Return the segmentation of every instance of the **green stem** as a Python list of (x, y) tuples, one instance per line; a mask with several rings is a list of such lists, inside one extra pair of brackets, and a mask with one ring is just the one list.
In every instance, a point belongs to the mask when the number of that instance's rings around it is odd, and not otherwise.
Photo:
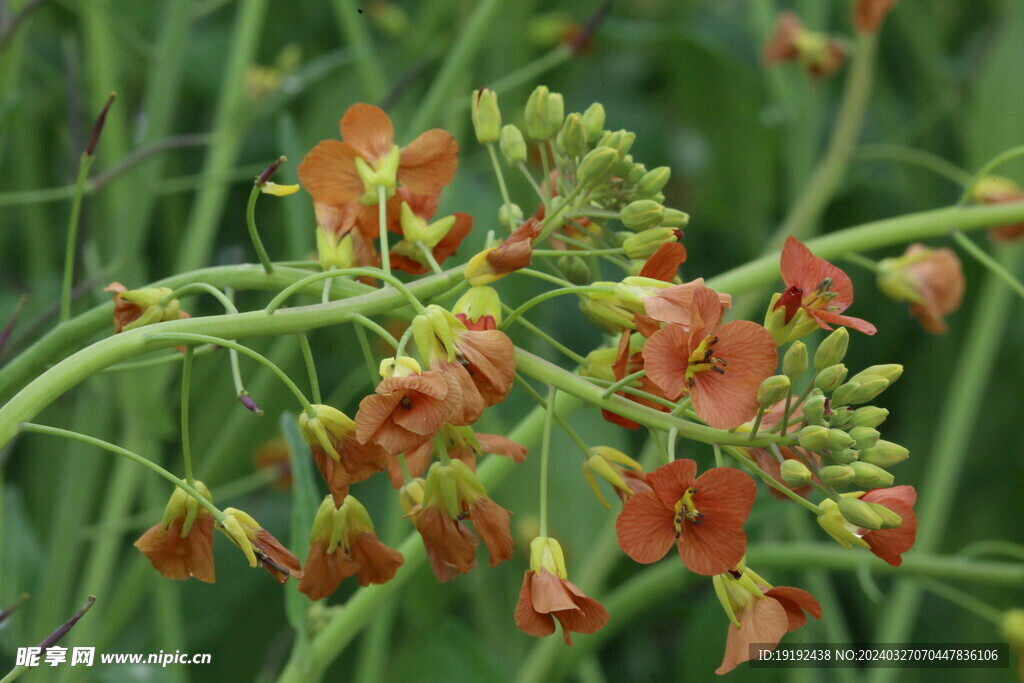
[(877, 271), (877, 263), (873, 260), (855, 252), (852, 252), (844, 255), (843, 259), (849, 262), (859, 266), (873, 273)]
[(189, 405), (191, 378), (193, 362), (193, 354), (194, 350), (192, 346), (188, 346), (185, 350), (182, 374), (181, 389), (181, 441), (186, 481), (191, 486), (194, 482), (189, 433)]
[(954, 230), (951, 234), (955, 241), (978, 262), (1017, 293), (1019, 297), (1024, 298), (1024, 286), (1009, 270), (1004, 267), (994, 258), (980, 247), (967, 236), (958, 230)]
[(160, 299), (159, 305), (165, 306), (172, 301), (177, 300), (196, 293), (207, 293), (215, 297), (223, 306), (227, 313), (237, 314), (238, 310), (232, 301), (220, 290), (207, 283), (198, 282), (188, 284), (178, 288)]
[(1024, 155), (1024, 145), (1019, 145), (1004, 151), (994, 157), (979, 169), (965, 186), (963, 191), (957, 202), (957, 206), (965, 206), (969, 201), (973, 190), (979, 181), (991, 174), (995, 169), (1004, 163)]
[(629, 385), (634, 381), (646, 376), (646, 370), (641, 369), (609, 385), (602, 394), (603, 399), (611, 396), (621, 389)]
[(516, 166), (523, 174), (535, 191), (539, 199), (543, 203), (545, 203), (545, 196), (543, 190), (531, 173), (527, 166), (523, 162), (519, 162)]
[[(544, 341), (578, 365), (582, 366), (587, 364), (586, 358), (576, 353), (524, 318), (520, 317), (516, 322), (531, 332), (532, 335)], [(506, 314), (510, 313), (512, 309), (503, 303), (503, 310)]]
[(416, 240), (416, 246), (423, 256), (434, 273), (438, 274), (444, 271), (433, 255), (433, 250), (420, 240)]
[(756, 437), (760, 427), (761, 422), (763, 418), (765, 411), (764, 406), (759, 406), (755, 419), (750, 432), (749, 437), (751, 440)]
[(316, 368), (309, 341), (306, 333), (301, 333), (297, 335), (298, 337), (301, 351), (307, 369), (310, 385), (312, 400), (314, 404), (322, 404), (321, 395)]
[(234, 341), (204, 334), (180, 333), (158, 333), (147, 337), (146, 341), (152, 342), (169, 341), (188, 344), (203, 343), (214, 344), (235, 350), (255, 360), (271, 370), (294, 395), (309, 417), (315, 417), (316, 413), (307, 398), (284, 371), (266, 357), (251, 349)]
[(54, 427), (26, 422), (19, 425), (20, 431), (58, 436), (78, 441), (104, 449), (141, 465), (155, 472), (183, 490), (198, 501), (197, 502), (209, 511), (217, 522), (221, 522), (226, 515), (203, 496), (187, 482), (177, 477), (167, 470), (153, 462), (135, 453), (114, 444), (80, 433)]
[(566, 250), (550, 249), (552, 250), (533, 250), (533, 255), (538, 256), (551, 256), (555, 257), (562, 256), (576, 256), (588, 258), (620, 254), (626, 253), (623, 248), (608, 248), (606, 249)]
[(962, 187), (971, 187), (972, 175), (966, 171), (944, 159), (928, 152), (898, 145), (884, 144), (862, 145), (856, 152), (857, 158), (866, 160), (873, 159), (887, 159), (899, 161), (915, 165), (929, 170), (953, 182)]
[(272, 299), (263, 311), (268, 314), (272, 314), (293, 294), (303, 289), (310, 284), (323, 280), (346, 276), (364, 276), (381, 279), (393, 287), (420, 313), (426, 312), (424, 306), (401, 281), (391, 274), (374, 268), (350, 268), (346, 269), (334, 269), (308, 275), (288, 286)]
[(361, 327), (372, 331), (382, 339), (386, 341), (393, 349), (398, 349), (400, 342), (393, 337), (385, 328), (363, 315), (356, 314), (351, 316), (350, 321)]
[(71, 311), (71, 297), (74, 275), (74, 267), (76, 255), (77, 233), (80, 220), (81, 206), (85, 191), (85, 184), (94, 156), (84, 152), (80, 159), (79, 170), (68, 223), (61, 301), (60, 322), (65, 322), (69, 320)]
[(919, 585), (999, 627), (1003, 621), (1003, 612), (959, 589), (933, 579), (919, 579)]
[[(184, 357), (182, 353), (175, 351), (175, 352), (144, 360), (138, 361), (127, 362), (111, 366), (102, 371), (104, 373), (109, 373), (152, 368), (171, 363), (181, 362)], [(218, 349), (217, 346), (208, 345), (199, 348), (194, 351), (194, 356), (206, 355)]]
[(602, 292), (609, 293), (614, 292), (614, 288), (603, 286), (596, 286), (592, 285), (582, 286), (574, 286), (570, 285), (561, 289), (547, 291), (532, 298), (525, 302), (513, 311), (504, 321), (501, 326), (501, 329), (506, 329), (522, 315), (527, 311), (539, 304), (559, 296), (570, 294), (576, 294), (590, 292)]
[(387, 276), (391, 276), (390, 259), (390, 254), (388, 240), (387, 211), (386, 209), (387, 193), (386, 188), (382, 185), (378, 185), (377, 189), (379, 232), (380, 252), (382, 269)]
[[(560, 427), (573, 441), (583, 454), (585, 458), (589, 458), (592, 454), (590, 448), (578, 433), (570, 426), (566, 420), (555, 412), (554, 416), (554, 420)], [(527, 380), (517, 373), (514, 379), (515, 383), (521, 388), (543, 409), (547, 409), (548, 403), (546, 399), (529, 384)]]
[(355, 324), (355, 331), (359, 345), (371, 379), (371, 384), (376, 384), (379, 380), (378, 368), (371, 348), (368, 341), (365, 330), (361, 324)]
[(273, 266), (266, 251), (258, 232), (255, 219), (255, 208), (257, 200), (261, 192), (260, 185), (254, 185), (251, 191), (246, 212), (249, 235), (264, 270), (268, 275), (273, 273)]
[(562, 287), (572, 287), (576, 285), (562, 278), (540, 271), (528, 268), (524, 268), (514, 271), (518, 274), (524, 275), (556, 284)]
[(399, 357), (405, 354), (405, 350), (409, 342), (412, 338), (414, 328), (410, 325), (404, 332), (398, 343), (397, 347), (395, 347), (395, 358)]
[[(513, 220), (512, 205), (503, 174), (495, 149), (495, 145), (489, 142), (486, 146), (499, 187), (506, 213), (509, 221)], [(514, 228), (511, 224), (509, 227), (510, 231)]]
[(555, 402), (557, 391), (553, 386), (549, 386), (546, 402), (546, 409), (541, 446), (541, 453), (539, 493), (540, 509), (539, 534), (542, 538), (548, 535), (548, 475), (550, 455), (550, 447), (552, 424), (555, 411)]
[(722, 449), (738, 462), (757, 473), (760, 478), (769, 486), (781, 493), (817, 516), (822, 513), (822, 509), (818, 506), (791, 490), (782, 483), (776, 480), (761, 469), (753, 459), (746, 457), (735, 448), (730, 446), (724, 446)]

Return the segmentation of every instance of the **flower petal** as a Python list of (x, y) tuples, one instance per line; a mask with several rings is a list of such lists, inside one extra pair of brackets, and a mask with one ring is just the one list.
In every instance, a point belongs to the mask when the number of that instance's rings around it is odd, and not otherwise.
[(494, 567), (502, 562), (511, 558), (513, 553), (513, 541), (510, 531), (510, 512), (488, 498), (480, 498), (470, 507), (470, 518), (476, 530), (488, 548), (490, 566)]
[(860, 500), (881, 504), (902, 517), (903, 521), (899, 528), (870, 531), (864, 534), (863, 540), (869, 544), (872, 553), (893, 566), (900, 566), (902, 562), (901, 554), (909, 550), (916, 542), (917, 520), (913, 507), (916, 501), (916, 490), (911, 486), (903, 485), (885, 489), (876, 489), (866, 493)]
[(695, 411), (707, 424), (720, 429), (728, 429), (736, 427), (754, 417), (758, 408), (756, 396), (761, 382), (774, 373), (777, 363), (777, 350), (773, 337), (764, 327), (750, 321), (734, 321), (724, 325), (715, 333), (720, 339), (714, 346), (714, 356), (727, 362), (723, 373), (703, 371), (696, 374), (691, 396)]
[(682, 325), (668, 324), (650, 336), (643, 348), (642, 354), (647, 377), (661, 388), (670, 400), (677, 400), (685, 391), (689, 352), (688, 347), (688, 336)]
[(787, 612), (788, 624), (787, 631), (791, 632), (803, 626), (807, 620), (805, 611), (820, 620), (822, 615), (822, 608), (816, 599), (807, 591), (797, 588), (785, 586), (778, 586), (764, 593), (770, 598), (777, 600)]
[(746, 549), (746, 536), (742, 526), (748, 517), (756, 495), (756, 486), (749, 476), (737, 469), (725, 467), (717, 467), (709, 470), (695, 480), (691, 487), (697, 491), (693, 495), (694, 506), (704, 516), (699, 523), (683, 520), (678, 546), (681, 558), (687, 568), (698, 574), (713, 575), (728, 571), (741, 561)]
[(645, 564), (656, 562), (666, 555), (675, 541), (674, 516), (673, 510), (664, 506), (652, 491), (638, 493), (625, 502), (616, 522), (616, 529), (619, 545), (634, 561)]
[(673, 509), (677, 502), (685, 495), (696, 479), (697, 463), (689, 459), (680, 459), (661, 466), (647, 476), (648, 483), (652, 488), (663, 506), (669, 509)]
[(737, 616), (741, 625), (739, 629), (729, 625), (723, 661), (714, 673), (721, 675), (730, 672), (740, 664), (751, 659), (750, 645), (756, 643), (765, 649), (774, 650), (782, 636), (787, 632), (788, 620), (786, 611), (778, 601), (770, 599), (755, 599), (748, 607), (740, 612)]
[(394, 129), (389, 117), (383, 110), (378, 107), (363, 103), (357, 103), (348, 108), (340, 123), (341, 136), (344, 142), (352, 146), (363, 157), (373, 165), (376, 160), (387, 155), (394, 145)]
[(677, 242), (670, 242), (660, 246), (646, 261), (638, 274), (641, 277), (647, 277), (671, 283), (677, 275), (680, 265), (686, 261), (687, 255), (685, 247)]
[(877, 328), (868, 321), (850, 316), (841, 315), (835, 312), (819, 309), (808, 311), (811, 315), (822, 328), (828, 330), (832, 329), (828, 324), (846, 326), (868, 335), (873, 335), (877, 332)]
[(540, 637), (551, 635), (555, 631), (554, 621), (550, 614), (542, 614), (533, 608), (532, 589), (532, 578), (534, 574), (531, 570), (526, 570), (518, 601), (514, 613), (514, 619), (517, 627), (529, 635)]
[(327, 554), (324, 542), (314, 542), (310, 546), (306, 561), (306, 571), (299, 583), (298, 590), (306, 595), (311, 600), (315, 601), (332, 595), (344, 579), (355, 574), (359, 569), (359, 565), (343, 553), (340, 548), (333, 553)]
[(315, 146), (298, 166), (298, 174), (301, 183), (317, 203), (334, 206), (341, 206), (359, 198), (364, 190), (364, 185), (355, 168), (355, 159), (360, 155), (352, 146), (335, 140), (325, 140)]
[(785, 242), (780, 261), (780, 271), (787, 287), (795, 286), (803, 289), (805, 294), (809, 294), (828, 278), (833, 283), (828, 290), (837, 294), (828, 305), (836, 307), (838, 312), (845, 310), (853, 301), (853, 288), (851, 280), (844, 271), (825, 260), (817, 257), (802, 243), (793, 236), (789, 236)]
[(374, 533), (364, 532), (351, 541), (351, 551), (353, 560), (360, 565), (357, 577), (360, 585), (364, 587), (371, 584), (384, 584), (392, 579), (400, 566), (404, 563), (404, 558), (401, 553), (387, 546), (380, 541)]
[(399, 181), (411, 191), (418, 194), (428, 194), (437, 192), (450, 183), (454, 176), (458, 163), (458, 145), (451, 134), (441, 129), (434, 129), (425, 132), (401, 151), (401, 158), (397, 176)]

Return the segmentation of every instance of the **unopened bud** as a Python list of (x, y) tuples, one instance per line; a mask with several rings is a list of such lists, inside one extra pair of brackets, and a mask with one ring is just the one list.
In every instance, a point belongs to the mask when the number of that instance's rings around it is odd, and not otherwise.
[(899, 364), (885, 364), (883, 365), (873, 365), (856, 374), (852, 379), (863, 383), (874, 377), (880, 377), (886, 380), (890, 384), (894, 383), (903, 374), (903, 366)]
[(851, 424), (858, 427), (869, 427), (876, 428), (882, 424), (886, 419), (889, 413), (887, 409), (871, 406), (864, 406), (853, 411), (850, 421)]
[(838, 327), (819, 345), (814, 357), (814, 365), (816, 369), (821, 370), (841, 362), (845, 356), (847, 351), (849, 340), (849, 335), (845, 327)]
[(665, 208), (664, 213), (660, 222), (662, 226), (677, 228), (684, 228), (688, 226), (690, 219), (689, 213), (670, 208)]
[(583, 114), (583, 121), (587, 134), (587, 143), (593, 143), (600, 139), (604, 133), (604, 127), (606, 115), (603, 105), (599, 103), (593, 103)]
[(882, 523), (882, 529), (888, 529), (897, 528), (902, 525), (903, 521), (901, 516), (879, 503), (867, 502), (871, 509), (880, 519)]
[(565, 276), (568, 281), (575, 285), (587, 285), (591, 280), (591, 273), (590, 268), (585, 260), (579, 256), (563, 256), (558, 258), (558, 267)]
[(99, 139), (104, 127), (106, 117), (113, 103), (117, 96), (117, 93), (111, 92), (105, 105), (96, 119), (85, 149), (86, 156), (94, 156)]
[(798, 437), (799, 444), (804, 448), (811, 451), (816, 451), (825, 450), (828, 444), (829, 432), (827, 428), (819, 426), (807, 426), (800, 431)]
[(399, 494), (399, 498), (400, 504), (405, 514), (408, 514), (413, 507), (422, 503), (423, 499), (425, 480), (421, 478), (417, 478), (401, 487)]
[[(629, 185), (633, 185), (636, 192), (642, 195), (635, 186), (642, 178), (648, 172), (644, 164), (640, 163), (633, 163), (628, 171), (625, 175), (625, 179)], [(651, 195), (660, 194), (659, 190), (651, 193)], [(652, 196), (641, 196), (640, 198), (652, 198)]]
[(512, 203), (507, 205), (503, 203), (498, 211), (498, 220), (500, 225), (511, 231), (518, 227), (523, 221), (523, 210), (516, 204)]
[(824, 484), (836, 488), (844, 487), (854, 481), (855, 476), (855, 472), (850, 466), (844, 465), (830, 465), (821, 468), (819, 472), (819, 479)]
[(515, 166), (526, 161), (527, 157), (527, 150), (525, 140), (523, 135), (519, 128), (512, 124), (508, 124), (502, 127), (499, 139), (499, 147), (502, 154), (507, 163), (511, 166)]
[(860, 383), (856, 382), (847, 382), (834, 390), (831, 397), (831, 405), (838, 407), (851, 403), (851, 399), (857, 394), (861, 387)]
[(547, 87), (542, 85), (537, 87), (530, 95), (525, 108), (525, 122), (527, 133), (534, 139), (540, 141), (550, 139), (557, 134), (562, 124), (564, 116), (564, 102), (561, 94), (551, 93)]
[(845, 450), (854, 444), (854, 439), (845, 431), (838, 429), (829, 429), (828, 449), (834, 451)]
[(837, 391), (847, 375), (848, 369), (842, 363), (828, 366), (820, 370), (814, 381), (814, 386), (822, 391), (827, 393)]
[(556, 142), (557, 147), (568, 157), (575, 158), (582, 156), (587, 150), (587, 131), (581, 115), (577, 113), (572, 113), (567, 116), (558, 135)]
[(867, 488), (881, 488), (891, 486), (894, 481), (893, 475), (886, 470), (867, 462), (860, 461), (849, 464), (855, 473), (854, 482), (858, 487)]
[(622, 233), (626, 236), (622, 244), (629, 259), (647, 259), (663, 244), (677, 241), (678, 232), (674, 229), (665, 227), (658, 227), (635, 233)]
[(1024, 609), (1012, 609), (1005, 612), (1000, 626), (1000, 630), (1003, 637), (1016, 648), (1024, 647)]
[(856, 450), (848, 448), (829, 452), (825, 455), (833, 462), (842, 465), (848, 465), (858, 460), (859, 458), (859, 454)]
[(780, 477), (785, 484), (794, 487), (800, 487), (809, 483), (813, 475), (807, 467), (802, 462), (792, 459), (786, 459), (780, 467)]
[(848, 521), (853, 524), (866, 529), (877, 530), (882, 528), (882, 521), (869, 504), (858, 499), (852, 498), (842, 497), (838, 503), (838, 508), (841, 515)]
[(637, 200), (623, 207), (620, 214), (621, 221), (626, 227), (638, 231), (654, 227), (661, 223), (665, 210), (663, 206), (652, 200)]
[(813, 422), (816, 422), (823, 419), (824, 415), (826, 397), (818, 389), (816, 394), (812, 394), (802, 405), (802, 412), (805, 418)]
[(645, 172), (635, 183), (635, 190), (640, 196), (649, 197), (661, 192), (668, 182), (671, 174), (671, 169), (665, 165)]
[(761, 383), (757, 391), (756, 398), (759, 405), (763, 407), (768, 407), (784, 399), (789, 395), (791, 387), (790, 379), (785, 375), (777, 375), (766, 378)]
[(860, 451), (860, 460), (883, 468), (888, 468), (898, 464), (906, 460), (909, 456), (909, 450), (901, 445), (885, 440), (878, 440), (874, 446), (864, 449)]
[(482, 144), (490, 144), (498, 141), (500, 136), (501, 124), (502, 119), (497, 100), (497, 95), (494, 91), (487, 88), (477, 89), (472, 95), (471, 110), (472, 121), (478, 141)]
[(859, 388), (850, 395), (845, 402), (849, 404), (860, 404), (865, 403), (874, 399), (886, 390), (890, 384), (888, 380), (880, 376), (867, 376), (865, 379), (855, 381), (859, 384)]
[(614, 149), (607, 147), (597, 147), (586, 154), (580, 164), (577, 175), (578, 180), (581, 185), (597, 185), (607, 180), (610, 176), (619, 159), (619, 155)]
[(795, 341), (791, 345), (783, 357), (783, 372), (791, 381), (795, 381), (804, 374), (808, 366), (808, 354), (806, 345), (800, 341)]
[(615, 149), (619, 154), (620, 158), (624, 158), (628, 153), (636, 139), (636, 134), (625, 130), (621, 130), (613, 132), (607, 132), (601, 137), (597, 143), (597, 147), (606, 146)]
[(849, 436), (853, 438), (855, 447), (859, 450), (861, 450), (875, 446), (880, 437), (879, 431), (870, 427), (855, 427), (849, 430)]

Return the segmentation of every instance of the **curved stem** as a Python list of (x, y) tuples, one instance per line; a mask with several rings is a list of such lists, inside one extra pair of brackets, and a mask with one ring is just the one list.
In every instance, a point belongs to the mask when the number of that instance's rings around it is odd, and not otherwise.
[[(586, 358), (575, 352), (524, 318), (520, 317), (515, 321), (520, 325), (530, 331), (532, 335), (544, 341), (578, 365), (582, 366), (587, 363)], [(513, 310), (508, 306), (502, 303), (502, 307), (505, 314), (509, 314)]]
[[(185, 356), (176, 350), (175, 352), (144, 360), (123, 363), (111, 366), (103, 370), (101, 374), (151, 368), (174, 362), (181, 362)], [(194, 350), (194, 356), (206, 355), (218, 349), (213, 345), (206, 345)]]
[(253, 186), (248, 202), (246, 215), (249, 235), (264, 270), (268, 275), (273, 273), (273, 266), (258, 233), (255, 220), (255, 208), (258, 197), (261, 193), (260, 186), (257, 184)]
[(161, 298), (160, 305), (165, 306), (172, 301), (183, 298), (190, 295), (200, 293), (207, 293), (215, 297), (223, 306), (227, 313), (239, 313), (233, 302), (220, 290), (209, 284), (201, 282), (196, 282), (185, 285), (173, 291), (169, 294)]
[(822, 513), (822, 509), (818, 506), (804, 498), (773, 478), (760, 468), (752, 458), (745, 457), (738, 449), (730, 446), (725, 446), (721, 448), (738, 462), (750, 469), (754, 470), (758, 475), (766, 484), (789, 498), (817, 516)]
[(399, 341), (394, 338), (388, 331), (381, 326), (365, 316), (357, 314), (350, 316), (350, 321), (372, 331), (389, 344), (392, 348), (397, 349), (399, 345)]
[(607, 398), (614, 394), (621, 389), (629, 385), (634, 381), (646, 376), (646, 370), (641, 369), (609, 385), (602, 394), (602, 398)]
[(159, 333), (146, 337), (146, 341), (171, 341), (189, 344), (202, 343), (214, 344), (235, 350), (257, 361), (272, 371), (293, 394), (299, 402), (309, 417), (315, 417), (316, 413), (307, 398), (283, 370), (263, 355), (237, 342), (209, 335), (186, 333)]
[(1017, 293), (1019, 297), (1024, 298), (1024, 285), (1007, 269), (964, 234), (955, 229), (951, 234), (957, 244), (972, 256), (983, 266)]
[[(566, 420), (555, 412), (553, 417), (555, 421), (560, 427), (573, 441), (583, 454), (585, 458), (589, 458), (592, 454), (590, 448), (578, 433), (570, 426)], [(547, 409), (548, 403), (546, 399), (537, 391), (518, 373), (516, 373), (514, 380), (519, 387), (526, 391), (529, 396), (543, 409)]]
[(547, 281), (562, 287), (572, 287), (576, 285), (562, 278), (540, 271), (528, 268), (523, 268), (515, 271), (515, 273)]
[(307, 370), (309, 379), (313, 403), (318, 404), (322, 403), (320, 390), (316, 368), (308, 338), (305, 333), (301, 333), (296, 336), (298, 336), (300, 347)]
[(189, 407), (190, 389), (194, 350), (192, 346), (188, 346), (185, 350), (182, 374), (181, 391), (181, 438), (186, 480), (191, 486), (194, 482), (189, 433)]
[(885, 144), (862, 145), (856, 152), (857, 158), (866, 160), (877, 159), (893, 160), (911, 164), (931, 171), (953, 182), (962, 187), (971, 187), (972, 174), (944, 159), (934, 154), (925, 151), (899, 145)]
[(924, 579), (919, 581), (919, 585), (965, 609), (997, 626), (1001, 625), (1003, 620), (1003, 612), (959, 589), (933, 579)]
[(570, 285), (561, 289), (547, 291), (532, 298), (527, 301), (514, 310), (502, 324), (500, 329), (506, 329), (522, 315), (527, 311), (539, 304), (556, 297), (569, 294), (575, 294), (589, 292), (604, 292), (609, 293), (614, 292), (613, 288), (605, 286), (574, 286)]
[(970, 181), (965, 187), (958, 200), (957, 206), (963, 206), (967, 204), (971, 197), (971, 193), (978, 182), (990, 174), (1002, 164), (1019, 157), (1024, 156), (1024, 145), (1019, 145), (1004, 151), (994, 157), (981, 167), (973, 176)]
[(181, 488), (211, 513), (217, 522), (222, 522), (225, 516), (219, 509), (203, 496), (187, 482), (177, 477), (167, 470), (142, 456), (116, 445), (81, 433), (49, 426), (26, 422), (19, 425), (20, 431), (58, 436), (75, 440), (101, 448), (139, 464), (155, 472), (177, 486)]
[(380, 252), (382, 269), (386, 275), (391, 276), (390, 259), (390, 253), (388, 241), (388, 232), (386, 203), (387, 199), (386, 188), (382, 185), (378, 185), (377, 189), (379, 232)]
[(533, 188), (541, 202), (544, 203), (545, 199), (544, 192), (528, 168), (523, 162), (519, 162), (516, 166), (523, 174)]
[(85, 184), (94, 156), (84, 152), (80, 159), (78, 176), (75, 187), (75, 191), (68, 223), (65, 253), (64, 273), (62, 287), (60, 321), (65, 322), (70, 319), (72, 289), (74, 276), (74, 268), (76, 255), (77, 235), (82, 202), (85, 192)]
[(426, 312), (423, 305), (402, 282), (392, 275), (374, 268), (349, 268), (347, 269), (335, 269), (311, 274), (289, 285), (270, 301), (263, 311), (268, 314), (272, 314), (293, 294), (311, 284), (321, 280), (347, 276), (363, 276), (381, 279), (393, 287), (420, 313)]
[(355, 331), (360, 348), (370, 376), (371, 384), (375, 384), (379, 379), (378, 370), (364, 327), (359, 324), (355, 324)]
[(423, 256), (427, 263), (435, 274), (443, 273), (443, 269), (434, 257), (432, 249), (425, 244), (420, 240), (416, 240), (416, 246)]

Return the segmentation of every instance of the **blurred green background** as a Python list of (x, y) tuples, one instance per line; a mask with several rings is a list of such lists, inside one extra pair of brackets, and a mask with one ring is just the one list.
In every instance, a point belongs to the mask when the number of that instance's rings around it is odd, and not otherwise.
[[(133, 288), (182, 270), (254, 260), (245, 229), (245, 204), (253, 177), (281, 153), (290, 157), (276, 180), (296, 183), (295, 165), (317, 141), (338, 136), (337, 121), (349, 104), (365, 100), (386, 106), (403, 145), (426, 127), (445, 126), (461, 141), (460, 170), (440, 209), (474, 214), (477, 225), (456, 260), (474, 254), (495, 222), (500, 200), (487, 155), (472, 137), (467, 105), (472, 88), (497, 83), (506, 121), (519, 122), (527, 94), (540, 82), (564, 94), (568, 112), (602, 101), (610, 128), (636, 131), (635, 159), (674, 170), (665, 203), (691, 213), (685, 277), (712, 276), (756, 256), (804, 185), (828, 135), (846, 73), (819, 83), (792, 66), (765, 71), (759, 52), (780, 8), (798, 10), (809, 27), (851, 37), (848, 1), (639, 0), (616, 3), (587, 51), (571, 55), (561, 41), (597, 9), (596, 1), (381, 0), (290, 3), (262, 0), (36, 1), (0, 3), (0, 324), (26, 294), (22, 317), (0, 358), (2, 366), (55, 323), (71, 188), (90, 125), (111, 91), (119, 93), (101, 140), (82, 219), (78, 313), (109, 299), (101, 288), (115, 279)], [(0, 608), (28, 592), (33, 598), (0, 629), (0, 672), (13, 664), (15, 648), (37, 643), (94, 592), (98, 603), (63, 642), (108, 652), (209, 651), (209, 666), (65, 668), (28, 674), (37, 680), (272, 680), (288, 658), (294, 635), (285, 616), (284, 591), (223, 540), (216, 540), (217, 584), (163, 580), (130, 543), (158, 518), (169, 491), (165, 482), (82, 444), (32, 436), (1, 451)], [(330, 669), (330, 680), (511, 680), (526, 670), (536, 680), (707, 680), (720, 660), (727, 624), (710, 586), (679, 567), (644, 602), (618, 603), (606, 632), (564, 649), (557, 635), (542, 642), (517, 631), (511, 618), (535, 523), (538, 458), (531, 457), (491, 495), (516, 513), (517, 559), (439, 586), (422, 567)], [(950, 555), (979, 540), (1022, 541), (1019, 496), (1024, 470), (1017, 443), (1024, 372), (1021, 306), (966, 258), (967, 296), (944, 338), (925, 335), (901, 305), (882, 298), (868, 274), (846, 263), (859, 293), (851, 313), (878, 324), (877, 337), (854, 336), (848, 367), (893, 361), (907, 366), (903, 379), (877, 402), (892, 412), (883, 433), (913, 453), (896, 475), (919, 490), (918, 512), (935, 486), (951, 497), (933, 516), (936, 554)], [(1024, 4), (1015, 0), (902, 0), (882, 30), (875, 85), (860, 140), (930, 151), (972, 172), (996, 153), (1024, 142)], [(808, 588), (825, 604), (827, 618), (787, 637), (790, 642), (877, 642), (902, 618), (901, 639), (914, 642), (1000, 641), (994, 625), (935, 595), (897, 614), (892, 596), (902, 582), (867, 552), (844, 571), (787, 568), (782, 541), (832, 543), (802, 511), (762, 494), (746, 531), (778, 568), (758, 570), (774, 583)], [(245, 383), (267, 414), (259, 419), (234, 402), (227, 357), (219, 352), (196, 359), (192, 441), (198, 472), (221, 504), (244, 508), (282, 540), (288, 537), (291, 499), (254, 468), (255, 452), (279, 433), (279, 415), (297, 409), (268, 373), (243, 360)], [(76, 388), (37, 419), (123, 444), (173, 469), (180, 468), (176, 370), (105, 372)], [(585, 487), (571, 442), (555, 431), (551, 532), (564, 542), (572, 579), (601, 600), (647, 570), (621, 560), (610, 531), (613, 520)], [(827, 230), (954, 203), (961, 189), (924, 169), (888, 158), (876, 148), (857, 154), (820, 224)], [(311, 336), (328, 402), (350, 414), (371, 387), (349, 327), (316, 330)], [(258, 223), (274, 260), (305, 259), (314, 247), (312, 204), (305, 194), (259, 202)], [(603, 341), (567, 296), (531, 311), (531, 320), (583, 354)], [(357, 487), (385, 538), (396, 543), (409, 532), (384, 477)], [(586, 439), (639, 455), (647, 433), (625, 433), (586, 409), (570, 418)], [(734, 680), (869, 680), (857, 670), (740, 669)], [(507, 434), (534, 405), (520, 390), (485, 416), (479, 430)], [(1021, 587), (991, 586), (965, 578), (955, 585), (1000, 610), (1024, 605)], [(251, 342), (298, 379), (305, 375), (294, 338)], [(963, 670), (876, 671), (874, 680), (966, 680)], [(499, 287), (508, 302), (521, 302), (543, 287), (512, 277)], [(1002, 295), (993, 323), (976, 330), (979, 301)], [(509, 172), (513, 200), (532, 210), (531, 191)], [(1009, 680), (1012, 670), (969, 670), (970, 680)], [(680, 455), (710, 463), (710, 448), (683, 443)], [(242, 292), (237, 299), (242, 310), (262, 305), (267, 294)], [(553, 352), (519, 332), (516, 342), (555, 361)], [(206, 297), (186, 306), (194, 316), (219, 312)], [(1024, 183), (1024, 163), (1010, 163), (1000, 171)], [(328, 602), (340, 606), (353, 589), (351, 580)], [(980, 395), (958, 393), (969, 378)]]

